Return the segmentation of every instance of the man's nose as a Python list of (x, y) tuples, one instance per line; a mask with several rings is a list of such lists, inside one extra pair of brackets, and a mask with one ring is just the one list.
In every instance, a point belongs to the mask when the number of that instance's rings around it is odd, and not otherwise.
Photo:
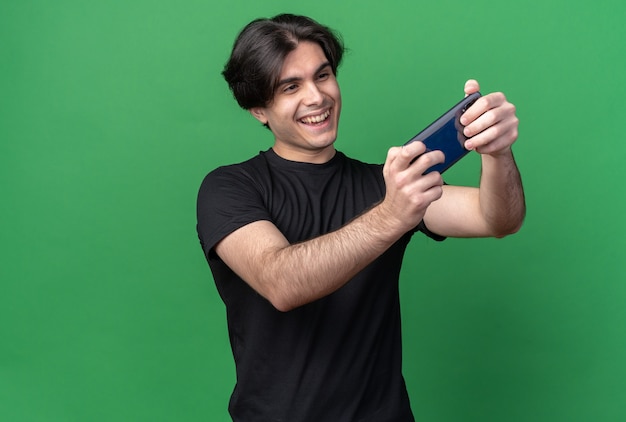
[(306, 105), (319, 105), (323, 102), (324, 96), (320, 88), (314, 83), (309, 83), (306, 87), (305, 97), (304, 102), (305, 100)]

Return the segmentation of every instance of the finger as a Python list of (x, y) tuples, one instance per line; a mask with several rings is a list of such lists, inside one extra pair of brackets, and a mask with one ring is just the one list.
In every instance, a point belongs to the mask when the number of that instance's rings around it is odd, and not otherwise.
[(479, 83), (475, 80), (474, 79), (470, 79), (466, 81), (464, 88), (465, 95), (466, 97), (472, 94), (473, 93), (478, 92), (480, 89)]
[(388, 156), (385, 167), (390, 172), (401, 172), (410, 167), (413, 174), (422, 175), (426, 170), (435, 165), (444, 162), (445, 156), (443, 152), (438, 150), (425, 152), (428, 150), (422, 141), (415, 141), (400, 147), (393, 147), (388, 152)]
[(466, 137), (470, 138), (475, 136), (482, 132), (488, 128), (495, 125), (500, 122), (503, 116), (495, 110), (492, 109), (487, 111), (481, 115), (476, 119), (469, 124), (463, 129), (463, 133)]
[(416, 141), (405, 145), (401, 148), (397, 163), (399, 167), (406, 168), (417, 157), (426, 152), (426, 147), (424, 143), (420, 141)]
[(514, 125), (518, 123), (518, 119), (516, 115), (516, 109), (513, 104), (506, 102), (500, 106), (488, 110), (479, 116), (473, 121), (465, 126), (463, 132), (466, 137), (471, 138), (482, 132), (488, 128), (504, 122), (506, 126)]
[(481, 153), (491, 153), (504, 148), (508, 147), (514, 143), (517, 138), (517, 123), (511, 119), (504, 121), (492, 126), (491, 126), (477, 135), (467, 140), (465, 144), (466, 149), (471, 150), (475, 150)]
[(419, 156), (411, 166), (416, 174), (420, 176), (424, 174), (427, 170), (433, 166), (445, 162), (445, 156), (443, 152), (439, 150), (433, 150), (435, 151), (430, 151)]
[(389, 174), (394, 163), (396, 159), (399, 155), (401, 152), (402, 147), (391, 147), (388, 151), (384, 166), (383, 167), (383, 173), (385, 176)]
[(384, 174), (388, 175), (391, 173), (397, 173), (405, 170), (414, 159), (419, 155), (423, 153), (426, 149), (425, 145), (421, 142), (413, 142), (403, 146), (393, 147), (388, 150), (387, 157), (383, 170)]
[(461, 117), (460, 121), (462, 125), (467, 126), (471, 124), (475, 120), (489, 110), (499, 107), (507, 101), (503, 93), (492, 93), (481, 97), (472, 104)]
[(415, 198), (422, 194), (422, 200), (428, 204), (440, 198), (442, 194), (443, 178), (439, 172), (434, 171), (422, 176), (415, 184), (415, 191), (412, 197)]
[(511, 129), (510, 131), (497, 138), (491, 142), (483, 146), (476, 148), (476, 151), (481, 154), (496, 154), (506, 150), (510, 150), (512, 144), (516, 141), (517, 137), (517, 129)]

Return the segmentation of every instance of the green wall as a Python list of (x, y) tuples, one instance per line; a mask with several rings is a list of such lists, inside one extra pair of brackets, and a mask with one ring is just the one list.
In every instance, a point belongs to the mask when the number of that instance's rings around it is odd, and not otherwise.
[[(382, 162), (389, 147), (405, 141), (462, 96), (465, 79), (478, 78), (484, 93), (501, 89), (518, 108), (521, 135), (515, 149), (527, 192), (528, 216), (521, 233), (504, 239), (450, 239), (440, 244), (419, 236), (411, 243), (401, 281), (405, 336), (405, 373), (416, 417), (423, 421), (626, 421), (626, 297), (624, 169), (625, 142), (623, 134), (626, 62), (623, 0), (498, 2), (494, 1), (380, 2), (244, 2), (116, 0), (106, 2), (6, 0), (0, 8), (0, 421), (224, 421), (235, 374), (225, 329), (225, 313), (195, 235), (195, 196), (202, 177), (215, 166), (242, 160), (271, 145), (271, 135), (236, 105), (219, 74), (237, 32), (248, 20), (285, 11), (307, 14), (340, 30), (350, 51), (339, 74), (344, 103), (338, 149), (363, 160)], [(476, 184), (480, 164), (474, 154), (448, 173), (449, 184)]]

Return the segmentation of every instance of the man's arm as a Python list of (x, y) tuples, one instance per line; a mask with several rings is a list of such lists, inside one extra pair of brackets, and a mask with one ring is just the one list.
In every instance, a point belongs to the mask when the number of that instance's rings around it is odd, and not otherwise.
[(405, 233), (419, 224), (430, 204), (442, 196), (442, 179), (438, 173), (422, 174), (426, 169), (435, 164), (443, 161), (443, 154), (439, 151), (423, 154), (411, 165), (412, 160), (425, 151), (425, 147), (420, 141), (402, 148), (398, 147), (390, 149), (383, 171), (386, 185), (386, 197), (378, 204), (338, 230), (301, 243), (291, 244), (270, 221), (258, 221), (247, 225), (230, 234), (216, 245), (215, 251), (228, 266), (260, 294), (270, 301), (278, 310), (287, 311), (328, 295), (338, 289), (384, 252)]
[[(444, 192), (441, 199), (431, 204), (425, 216), (425, 223), (430, 230), (443, 236), (458, 237), (502, 237), (516, 232), (521, 227), (526, 211), (524, 195), (520, 174), (514, 159), (511, 147), (518, 137), (518, 119), (515, 114), (515, 107), (500, 93), (494, 93), (480, 98), (462, 117), (462, 123), (466, 126), (465, 133), (469, 138), (465, 148), (475, 150), (482, 156), (482, 170), (479, 188), (444, 186)], [(479, 90), (478, 82), (471, 80), (466, 83), (465, 91), (468, 95)]]

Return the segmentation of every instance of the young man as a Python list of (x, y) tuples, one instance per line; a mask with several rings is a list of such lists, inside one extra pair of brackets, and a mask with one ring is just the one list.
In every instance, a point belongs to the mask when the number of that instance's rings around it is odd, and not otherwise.
[[(273, 147), (245, 162), (216, 169), (203, 180), (198, 199), (198, 235), (226, 309), (230, 339), (236, 366), (237, 382), (228, 408), (234, 421), (414, 421), (401, 371), (401, 340), (398, 280), (405, 248), (414, 233), (420, 231), (433, 238), (493, 236), (501, 237), (518, 231), (525, 214), (524, 192), (510, 146), (516, 141), (518, 121), (514, 108), (500, 92), (483, 96), (462, 116), (468, 147), (482, 155), (482, 174), (479, 188), (444, 186), (440, 173), (422, 173), (445, 158), (440, 151), (426, 152), (421, 142), (390, 149), (384, 165), (362, 163), (334, 149), (341, 108), (341, 94), (336, 78), (344, 47), (331, 30), (304, 16), (282, 15), (252, 22), (240, 32), (223, 74), (240, 105), (271, 130), (275, 139)], [(466, 95), (479, 90), (474, 80), (465, 84)]]

